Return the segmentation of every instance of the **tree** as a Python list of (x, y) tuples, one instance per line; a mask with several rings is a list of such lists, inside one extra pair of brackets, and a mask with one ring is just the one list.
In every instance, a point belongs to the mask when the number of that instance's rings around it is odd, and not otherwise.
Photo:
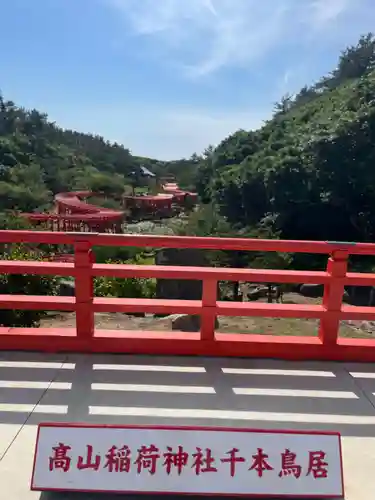
[[(29, 274), (15, 275), (6, 274), (0, 276), (0, 294), (40, 295), (56, 295), (59, 283), (58, 278), (49, 276), (34, 276)], [(33, 327), (38, 326), (40, 320), (46, 313), (42, 311), (4, 310), (0, 310), (0, 325), (4, 326)], [(23, 245), (12, 245), (2, 249), (0, 256), (0, 260), (42, 260), (44, 255), (40, 250), (29, 248)]]
[(275, 114), (284, 114), (288, 112), (292, 107), (293, 103), (293, 98), (294, 97), (289, 94), (285, 94), (278, 103), (275, 103), (274, 110)]
[(371, 32), (366, 35), (361, 36), (357, 45), (348, 47), (340, 56), (338, 66), (332, 73), (332, 79), (335, 86), (340, 84), (349, 79), (359, 78), (366, 74), (366, 73), (375, 69), (375, 37)]
[[(334, 71), (312, 87), (304, 86), (294, 99), (286, 95), (279, 103), (275, 116), (256, 131), (239, 131), (224, 139), (213, 152), (210, 161), (200, 163), (196, 177), (197, 189), (203, 198), (216, 206), (220, 213), (237, 231), (248, 229), (256, 232), (268, 217), (272, 217), (272, 234), (287, 239), (304, 239), (350, 241), (375, 241), (375, 183), (373, 166), (375, 161), (375, 89), (374, 38), (372, 34), (362, 37), (357, 44), (343, 52)], [(298, 267), (303, 264), (315, 268), (321, 265), (320, 261), (298, 255), (293, 257), (293, 266)]]

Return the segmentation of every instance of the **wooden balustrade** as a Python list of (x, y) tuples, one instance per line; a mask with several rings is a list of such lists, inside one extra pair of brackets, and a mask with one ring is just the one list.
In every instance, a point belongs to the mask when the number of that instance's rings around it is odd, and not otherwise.
[[(75, 280), (75, 297), (30, 296), (22, 295), (0, 295), (0, 309), (71, 311), (76, 312), (76, 329), (60, 328), (0, 328), (0, 350), (14, 350), (133, 353), (146, 354), (234, 356), (243, 357), (271, 357), (287, 359), (304, 359), (375, 361), (375, 339), (340, 338), (338, 334), (340, 320), (375, 320), (375, 307), (361, 307), (342, 304), (344, 286), (375, 286), (375, 274), (347, 272), (349, 255), (375, 255), (375, 244), (247, 239), (181, 237), (18, 231), (0, 231), (0, 243), (66, 244), (74, 247), (74, 262), (0, 261), (0, 274), (20, 274), (73, 276)], [(298, 271), (201, 267), (97, 264), (93, 260), (93, 246), (119, 246), (168, 248), (195, 248), (215, 250), (298, 252), (328, 254), (327, 271)], [(93, 297), (93, 280), (94, 276), (100, 276), (198, 280), (203, 282), (202, 300), (180, 300)], [(308, 283), (325, 285), (322, 304), (275, 304), (251, 302), (224, 302), (217, 299), (217, 285), (219, 281), (238, 281), (284, 283)], [(94, 314), (98, 312), (137, 312), (167, 314), (179, 313), (201, 315), (201, 331), (197, 333), (95, 330)], [(319, 332), (317, 337), (228, 334), (215, 332), (215, 320), (217, 316), (275, 317), (286, 318), (312, 318), (320, 321)]]

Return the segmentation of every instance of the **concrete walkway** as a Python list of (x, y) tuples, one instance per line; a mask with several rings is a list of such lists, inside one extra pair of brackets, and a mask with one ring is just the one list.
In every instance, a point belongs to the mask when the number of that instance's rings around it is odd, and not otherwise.
[(375, 500), (375, 365), (305, 362), (286, 362), (267, 360), (253, 360), (119, 356), (50, 355), (1, 352), (0, 357), (0, 480), (1, 498), (16, 500), (96, 499), (95, 495), (72, 495), (42, 494), (29, 491), (37, 424), (42, 421), (139, 424), (205, 425), (258, 428), (336, 430), (343, 434), (344, 472), (347, 500)]

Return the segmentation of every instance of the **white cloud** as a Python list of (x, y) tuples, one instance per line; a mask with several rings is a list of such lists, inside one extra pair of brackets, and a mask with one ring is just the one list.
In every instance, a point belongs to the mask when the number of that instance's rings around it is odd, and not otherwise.
[(326, 24), (336, 20), (350, 8), (351, 2), (350, 0), (313, 0), (311, 4), (311, 24), (319, 28), (324, 28)]
[[(255, 82), (245, 74), (240, 83), (226, 87), (226, 79), (214, 78), (209, 82), (215, 96), (202, 105), (204, 95), (195, 100), (200, 85), (193, 85), (194, 92), (185, 94), (192, 107), (175, 106), (164, 94), (157, 103), (152, 96), (140, 96), (138, 92), (107, 101), (102, 100), (86, 107), (75, 103), (70, 110), (65, 102), (63, 107), (57, 98), (49, 107), (53, 119), (65, 126), (102, 135), (110, 140), (121, 142), (135, 154), (164, 159), (174, 159), (200, 152), (211, 143), (215, 145), (241, 127), (247, 130), (259, 127), (270, 115), (273, 101), (277, 101), (286, 92), (294, 93), (317, 77), (310, 59), (319, 43), (320, 54), (333, 45), (339, 49), (357, 40), (360, 34), (371, 29), (375, 19), (374, 0), (97, 0), (112, 8), (119, 19), (124, 21), (119, 46), (128, 45), (129, 49), (150, 59), (154, 57), (159, 65), (180, 69), (183, 75), (195, 78), (217, 74), (221, 69), (245, 68), (253, 72), (257, 61), (263, 73)], [(259, 96), (259, 80), (272, 83), (265, 91), (267, 96)], [(275, 48), (278, 54), (285, 52), (285, 61), (276, 60)], [(173, 77), (179, 72), (173, 71)], [(237, 86), (240, 91), (236, 96)]]
[(242, 67), (262, 57), (280, 42), (292, 41), (317, 28), (327, 28), (339, 19), (352, 5), (359, 3), (363, 0), (105, 0), (123, 15), (131, 32), (149, 42), (152, 49), (157, 51), (157, 57), (163, 57), (164, 61), (181, 67), (187, 75), (196, 77), (211, 74), (225, 67)]

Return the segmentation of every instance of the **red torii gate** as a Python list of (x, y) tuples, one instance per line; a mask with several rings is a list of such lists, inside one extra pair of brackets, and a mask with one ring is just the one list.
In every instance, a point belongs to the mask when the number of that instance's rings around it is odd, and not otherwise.
[(50, 214), (36, 213), (26, 213), (21, 215), (34, 224), (39, 224), (44, 223), (51, 231), (84, 232), (101, 232), (120, 233), (122, 222), (124, 218), (124, 212), (115, 210), (108, 209), (87, 203), (85, 200), (95, 193), (88, 191), (75, 191), (77, 192), (60, 193), (55, 196), (55, 213)]
[[(86, 199), (95, 194), (89, 191), (76, 191), (72, 192), (60, 193), (55, 196), (55, 213), (25, 213), (21, 215), (36, 225), (45, 224), (49, 230), (55, 231), (78, 232), (98, 232), (121, 233), (125, 212), (101, 207), (87, 203)], [(163, 186), (163, 192), (156, 195), (124, 196), (123, 201), (124, 205), (131, 213), (138, 211), (140, 215), (164, 216), (169, 218), (173, 213), (173, 205), (182, 206), (188, 196), (195, 205), (198, 198), (198, 194), (180, 190), (176, 183), (168, 183)]]

